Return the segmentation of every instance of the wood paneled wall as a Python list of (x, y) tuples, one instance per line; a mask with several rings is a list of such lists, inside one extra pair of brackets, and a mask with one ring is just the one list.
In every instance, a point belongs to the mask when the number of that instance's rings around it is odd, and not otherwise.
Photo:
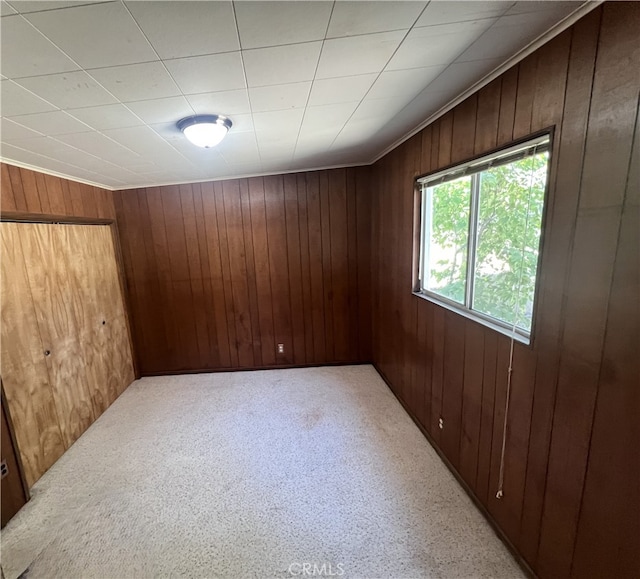
[(6, 164), (0, 163), (1, 174), (0, 187), (0, 210), (5, 217), (14, 214), (26, 214), (92, 218), (115, 219), (112, 191)]
[[(640, 3), (612, 2), (603, 5), (379, 161), (374, 167), (373, 246), (373, 360), (393, 389), (523, 557), (540, 577), (637, 577), (640, 570), (640, 423), (638, 259), (639, 237), (639, 166), (638, 96), (640, 88)], [(547, 223), (544, 238), (533, 346), (515, 345), (507, 443), (504, 499), (496, 500), (509, 354), (508, 338), (412, 294), (412, 266), (415, 177), (474, 156), (551, 126), (555, 126)], [(444, 429), (438, 429), (438, 418), (444, 418)]]
[[(134, 333), (141, 373), (147, 374), (182, 371), (285, 366), (370, 361), (370, 198), (367, 168), (354, 168), (123, 191), (114, 193), (131, 304)], [(277, 344), (284, 344), (284, 354), (277, 353)]]

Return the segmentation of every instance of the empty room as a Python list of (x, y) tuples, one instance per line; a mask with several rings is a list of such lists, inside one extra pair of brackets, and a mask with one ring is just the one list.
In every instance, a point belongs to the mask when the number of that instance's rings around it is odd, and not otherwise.
[(638, 579), (640, 573), (640, 1), (488, 1), (0, 0), (0, 196), (1, 579), (283, 578), (336, 577), (359, 579), (591, 578)]

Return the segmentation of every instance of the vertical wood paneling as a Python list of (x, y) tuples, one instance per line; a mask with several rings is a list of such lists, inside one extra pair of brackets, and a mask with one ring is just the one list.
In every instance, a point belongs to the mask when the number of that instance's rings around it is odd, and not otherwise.
[[(640, 456), (637, 451), (639, 399), (637, 386), (638, 368), (638, 195), (637, 150), (632, 149), (633, 136), (637, 134), (638, 94), (640, 87), (640, 44), (634, 29), (640, 16), (638, 3), (605, 3), (421, 132), (421, 174), (433, 171), (553, 126), (554, 136), (533, 343), (528, 347), (515, 343), (505, 454), (503, 498), (497, 499), (510, 351), (509, 339), (409, 293), (399, 282), (415, 258), (401, 240), (414, 223), (415, 215), (405, 209), (414, 197), (405, 169), (414, 153), (405, 142), (374, 165), (373, 252), (377, 273), (373, 278), (373, 359), (397, 395), (432, 438), (526, 561), (540, 577), (631, 576), (637, 575), (640, 496), (637, 485)], [(407, 326), (406, 315), (417, 317)], [(406, 299), (418, 301), (416, 310)]]
[(0, 163), (1, 174), (0, 183), (0, 210), (4, 216), (10, 217), (12, 213), (25, 213), (44, 216), (45, 215), (111, 219), (115, 218), (115, 208), (112, 192), (99, 188), (86, 185), (3, 163)]
[(541, 306), (537, 321), (539, 363), (537, 367), (526, 485), (521, 532), (521, 550), (528, 561), (536, 561), (539, 532), (546, 481), (548, 453), (552, 424), (552, 413), (548, 410), (554, 406), (559, 356), (559, 344), (564, 300), (563, 291), (572, 244), (580, 184), (579, 176), (583, 162), (585, 139), (600, 22), (600, 11), (595, 11), (576, 24), (571, 35), (569, 61), (563, 107), (556, 113), (561, 119), (557, 131), (552, 166), (556, 184), (550, 195), (545, 234), (545, 246), (554, 250), (543, 249), (541, 274), (542, 280), (539, 298)]
[[(370, 356), (370, 199), (368, 169), (364, 168), (251, 178), (218, 182), (123, 191), (115, 194), (136, 345), (143, 374), (192, 370), (243, 368), (367, 361)], [(278, 343), (284, 344), (284, 354), (277, 354)]]

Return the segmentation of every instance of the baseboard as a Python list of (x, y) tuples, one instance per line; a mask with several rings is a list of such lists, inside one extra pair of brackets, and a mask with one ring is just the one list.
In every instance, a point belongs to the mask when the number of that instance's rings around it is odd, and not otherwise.
[(342, 361), (307, 364), (284, 364), (260, 366), (242, 367), (203, 368), (201, 369), (185, 369), (150, 372), (141, 371), (140, 377), (152, 377), (174, 375), (211, 373), (255, 371), (263, 370), (284, 369), (307, 368), (333, 366), (370, 365), (372, 361), (355, 360), (357, 361)]
[(389, 388), (392, 393), (408, 414), (447, 467), (470, 498), (474, 504), (482, 514), (490, 525), (498, 537), (506, 546), (524, 573), (533, 579), (537, 578), (536, 574), (501, 528), (485, 506), (476, 496), (471, 488), (442, 451), (428, 432), (409, 408), (405, 402), (396, 392), (382, 370), (378, 367), (376, 363), (372, 362), (374, 368)]

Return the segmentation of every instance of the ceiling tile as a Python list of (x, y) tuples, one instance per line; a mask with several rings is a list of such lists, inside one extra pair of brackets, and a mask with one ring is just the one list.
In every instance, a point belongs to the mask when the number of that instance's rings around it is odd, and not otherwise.
[(505, 15), (527, 13), (541, 11), (552, 10), (569, 14), (579, 7), (584, 3), (576, 0), (566, 1), (552, 0), (528, 0), (515, 2), (505, 13)]
[(167, 68), (184, 94), (191, 94), (231, 90), (245, 88), (245, 84), (241, 61), (240, 52), (230, 52), (228, 53), (164, 61)]
[(239, 133), (235, 134), (229, 134), (215, 150), (222, 155), (226, 161), (230, 163), (239, 162), (247, 162), (251, 160), (259, 161), (259, 154), (255, 135), (252, 133)]
[(251, 108), (254, 113), (259, 112), (279, 110), (294, 108), (301, 108), (306, 105), (311, 85), (311, 81), (306, 82), (250, 88), (249, 92), (251, 104)]
[(116, 104), (106, 105), (101, 106), (75, 109), (68, 110), (67, 112), (93, 128), (99, 130), (128, 127), (141, 125), (144, 123), (126, 107), (120, 103)]
[(243, 57), (248, 86), (251, 87), (281, 84), (313, 80), (322, 45), (320, 41), (300, 44), (243, 51)]
[[(553, 9), (535, 13), (535, 16), (530, 13), (515, 14), (502, 16), (498, 21), (474, 42), (457, 59), (462, 62), (492, 58), (500, 58), (504, 60), (513, 55), (548, 29), (565, 15), (562, 11), (567, 8), (561, 8), (559, 13)], [(554, 2), (548, 2), (553, 6)]]
[(445, 92), (450, 96), (449, 100), (453, 99), (488, 74), (502, 62), (501, 59), (487, 59), (471, 62), (457, 62), (446, 68), (444, 72), (427, 87), (426, 92)]
[(328, 133), (335, 135), (347, 121), (357, 108), (359, 102), (350, 102), (348, 103), (331, 104), (321, 106), (311, 107), (306, 110), (302, 124), (301, 133), (309, 134), (313, 131), (319, 136)]
[(17, 140), (21, 140), (43, 136), (42, 134), (19, 124), (9, 119), (2, 117), (0, 120), (0, 132), (2, 135), (3, 142), (11, 142)]
[(246, 49), (282, 45), (323, 39), (326, 31), (332, 6), (331, 2), (319, 2), (309, 1), (299, 2), (244, 1), (235, 3), (236, 15), (242, 48)]
[(132, 151), (102, 134), (95, 132), (88, 133), (80, 133), (58, 136), (58, 140), (105, 160), (118, 162), (135, 155)]
[(298, 140), (294, 154), (294, 159), (307, 159), (311, 161), (319, 155), (326, 153), (330, 147), (339, 132), (335, 131), (336, 132), (329, 133), (319, 136), (313, 136), (306, 133), (301, 133)]
[(21, 148), (25, 148), (34, 153), (46, 156), (49, 156), (61, 154), (73, 154), (74, 149), (66, 144), (59, 141), (53, 138), (44, 136), (46, 137), (32, 138), (21, 140), (14, 140), (11, 144)]
[(16, 80), (19, 84), (60, 108), (74, 108), (86, 106), (94, 106), (112, 103), (117, 100), (106, 91), (92, 78), (84, 71), (64, 73)]
[(146, 63), (91, 70), (90, 74), (101, 84), (122, 102), (132, 102), (140, 100), (146, 100), (150, 97), (161, 98), (180, 95), (180, 91), (171, 77), (161, 62)]
[(455, 60), (462, 52), (496, 22), (492, 18), (484, 20), (417, 28), (410, 31), (406, 38), (389, 63), (387, 70), (396, 70), (448, 64)]
[(233, 124), (231, 131), (234, 133), (243, 132), (254, 132), (253, 117), (251, 114), (238, 114), (232, 116), (231, 120)]
[(29, 14), (25, 16), (53, 42), (84, 68), (97, 68), (157, 60), (157, 56), (123, 4), (115, 2), (54, 10)]
[(269, 112), (253, 113), (255, 130), (259, 132), (267, 132), (276, 135), (279, 133), (285, 134), (286, 133), (297, 132), (302, 120), (304, 111), (303, 109), (291, 109), (287, 110)]
[(502, 0), (492, 1), (462, 0), (450, 1), (452, 0), (432, 0), (429, 4), (416, 23), (416, 27), (429, 26), (457, 22), (469, 21), (500, 16), (512, 5), (512, 2)]
[(402, 29), (409, 30), (427, 3), (426, 2), (404, 1), (383, 2), (377, 1), (341, 1), (335, 3), (328, 31), (327, 38), (343, 37)]
[(147, 124), (155, 123), (176, 122), (185, 117), (195, 115), (194, 110), (185, 98), (181, 96), (161, 99), (148, 100), (129, 103), (128, 107)]
[[(183, 140), (187, 140), (183, 133), (178, 128), (176, 122), (165, 122), (161, 123), (155, 123), (148, 125), (152, 129), (156, 132), (159, 136), (168, 141)], [(172, 146), (175, 146), (172, 141)]]
[(9, 78), (15, 78), (50, 74), (80, 69), (77, 65), (22, 17), (17, 15), (1, 19), (1, 28), (2, 70), (4, 75)]
[(5, 16), (15, 14), (16, 12), (8, 3), (3, 0), (0, 3), (0, 16)]
[(153, 1), (127, 1), (127, 6), (160, 57), (164, 59), (219, 53), (240, 50), (233, 11), (232, 3), (225, 1), (206, 2), (164, 1)]
[(446, 65), (412, 69), (408, 70), (395, 70), (383, 72), (376, 81), (367, 96), (367, 99), (375, 99), (395, 97), (398, 101), (398, 105), (408, 102), (440, 75), (445, 70)]
[(247, 89), (238, 89), (240, 90), (225, 91), (188, 95), (187, 99), (197, 114), (217, 114), (231, 115), (249, 113), (251, 112)]
[(399, 45), (405, 35), (405, 31), (395, 31), (343, 38), (333, 39), (325, 41), (316, 75), (317, 79), (356, 75), (377, 72), (382, 70)]
[(138, 127), (133, 127), (105, 130), (104, 134), (117, 142), (143, 156), (150, 155), (156, 163), (161, 160), (156, 156), (160, 156), (164, 159), (171, 159), (176, 157), (177, 153), (170, 145), (148, 126), (142, 126)]
[(39, 12), (49, 10), (56, 10), (62, 8), (74, 7), (91, 4), (104, 1), (105, 0), (20, 0), (12, 0), (14, 7), (18, 12), (26, 14), (26, 13)]
[(377, 73), (370, 73), (372, 74), (359, 75), (348, 77), (325, 79), (317, 79), (314, 81), (309, 100), (309, 106), (314, 106), (346, 102), (357, 101), (362, 99), (370, 88), (377, 77)]
[(40, 112), (55, 110), (56, 107), (40, 98), (22, 87), (9, 80), (2, 80), (0, 83), (0, 101), (1, 111), (3, 116), (10, 116)]
[(49, 136), (54, 136), (78, 132), (85, 132), (93, 129), (65, 112), (61, 111), (54, 111), (18, 116), (13, 118), (14, 121), (33, 130), (41, 132)]

